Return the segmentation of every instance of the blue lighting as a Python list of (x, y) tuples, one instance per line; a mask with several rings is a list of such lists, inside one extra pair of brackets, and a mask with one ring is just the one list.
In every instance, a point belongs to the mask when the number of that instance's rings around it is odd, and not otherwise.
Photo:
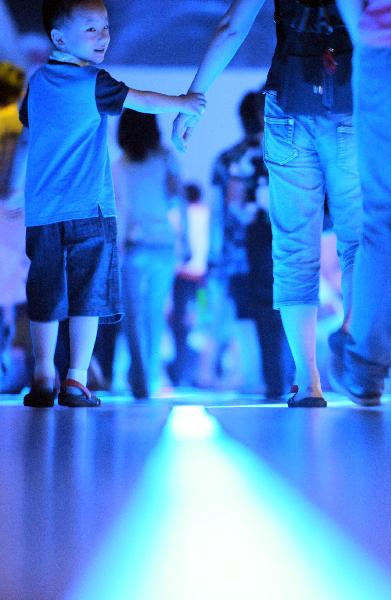
[(304, 600), (308, 598), (319, 600), (389, 600), (391, 580), (370, 557), (343, 535), (333, 524), (249, 451), (226, 436), (216, 420), (200, 407), (174, 407), (161, 439), (146, 467), (137, 496), (119, 518), (100, 551), (67, 600), (114, 600), (131, 598), (137, 600), (264, 600)]

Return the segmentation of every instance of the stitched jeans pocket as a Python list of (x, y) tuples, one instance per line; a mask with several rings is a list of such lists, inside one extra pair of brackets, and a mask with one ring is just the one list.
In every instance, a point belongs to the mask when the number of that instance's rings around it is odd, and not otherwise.
[(295, 147), (293, 142), (294, 128), (294, 119), (290, 117), (278, 118), (265, 116), (265, 161), (282, 165), (286, 164), (298, 156), (299, 152)]
[(354, 129), (351, 123), (345, 122), (338, 125), (337, 130), (337, 159), (339, 167), (347, 171), (356, 173), (358, 169), (356, 143)]

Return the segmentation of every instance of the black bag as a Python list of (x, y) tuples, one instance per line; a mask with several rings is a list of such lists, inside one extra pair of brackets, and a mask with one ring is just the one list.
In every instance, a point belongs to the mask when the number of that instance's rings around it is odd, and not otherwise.
[(295, 3), (295, 11), (290, 10), (289, 19), (281, 12), (279, 0), (275, 0), (278, 38), (283, 40), (283, 50), (279, 56), (277, 71), (277, 98), (282, 108), (289, 113), (317, 114), (328, 109), (334, 112), (352, 112), (352, 90), (351, 86), (352, 64), (352, 46), (346, 29), (333, 2), (324, 0), (317, 3), (313, 1), (310, 6), (304, 1)]

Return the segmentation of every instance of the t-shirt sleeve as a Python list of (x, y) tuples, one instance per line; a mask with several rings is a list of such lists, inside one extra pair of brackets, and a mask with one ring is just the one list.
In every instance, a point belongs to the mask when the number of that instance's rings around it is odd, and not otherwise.
[(27, 89), (26, 93), (22, 101), (19, 111), (19, 118), (21, 122), (25, 127), (29, 127), (28, 114), (28, 96), (29, 90)]
[(98, 73), (96, 83), (96, 100), (98, 109), (101, 114), (115, 115), (119, 115), (123, 109), (123, 105), (129, 89), (124, 83), (116, 80), (106, 71), (102, 69)]

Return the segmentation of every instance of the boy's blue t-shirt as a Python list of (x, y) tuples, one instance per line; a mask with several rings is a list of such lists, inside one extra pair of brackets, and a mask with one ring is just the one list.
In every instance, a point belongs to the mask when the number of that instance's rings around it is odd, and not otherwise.
[(20, 110), (20, 119), (29, 130), (29, 152), (27, 166), (25, 194), (26, 208), (26, 226), (34, 226), (98, 216), (100, 210), (104, 217), (115, 215), (115, 204), (107, 142), (107, 115), (119, 115), (129, 89), (124, 83), (116, 81), (105, 71), (92, 66), (79, 66), (74, 64), (51, 61), (34, 73), (29, 84), (29, 88)]

